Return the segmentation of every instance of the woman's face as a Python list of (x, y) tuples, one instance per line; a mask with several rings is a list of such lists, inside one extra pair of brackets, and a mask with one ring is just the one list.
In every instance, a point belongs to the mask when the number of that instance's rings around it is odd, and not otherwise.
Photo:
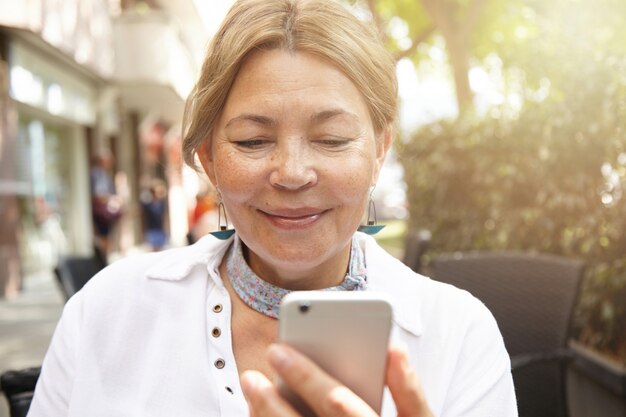
[(250, 252), (248, 261), (255, 272), (266, 280), (286, 288), (318, 288), (337, 284), (344, 277), (349, 254), (351, 237), (360, 223), (367, 203), (370, 187), (374, 185), (390, 143), (390, 134), (388, 130), (376, 137), (370, 116), (363, 97), (352, 82), (334, 65), (311, 54), (272, 50), (255, 52), (244, 63), (239, 72), (211, 138), (198, 152), (204, 168), (214, 185), (219, 189), (230, 220)]

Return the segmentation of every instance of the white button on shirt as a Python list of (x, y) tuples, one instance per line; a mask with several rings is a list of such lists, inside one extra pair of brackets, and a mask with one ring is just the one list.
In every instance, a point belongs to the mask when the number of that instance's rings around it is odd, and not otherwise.
[[(239, 383), (239, 374), (234, 358), (230, 323), (231, 303), (217, 269), (231, 241), (220, 241), (208, 236), (191, 246), (122, 260), (110, 266), (96, 276), (67, 303), (45, 359), (28, 417), (140, 417), (203, 416), (248, 417), (248, 408)], [(386, 292), (392, 301), (394, 312), (393, 340), (407, 347), (411, 363), (421, 380), (431, 410), (438, 417), (513, 417), (517, 415), (509, 358), (493, 317), (480, 302), (465, 292), (418, 275), (382, 250), (371, 237), (358, 233), (359, 241), (364, 247), (368, 272), (368, 289)], [(386, 391), (382, 415), (387, 417), (396, 416), (393, 402)]]

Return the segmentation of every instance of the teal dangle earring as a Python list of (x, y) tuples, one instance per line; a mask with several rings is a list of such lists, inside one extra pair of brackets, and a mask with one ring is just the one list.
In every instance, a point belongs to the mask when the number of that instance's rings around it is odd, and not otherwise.
[[(373, 200), (372, 195), (374, 188), (370, 193), (367, 214), (367, 223), (364, 225), (360, 225), (357, 230), (361, 232), (365, 233), (369, 235), (374, 235), (381, 231), (386, 225), (377, 225), (377, 221), (375, 204)], [(371, 215), (373, 214), (373, 220)]]
[[(228, 219), (226, 213), (225, 208), (222, 201), (221, 195), (217, 194), (219, 195), (218, 214), (218, 226), (219, 230), (210, 233), (210, 234), (220, 240), (226, 240), (230, 238), (234, 234), (235, 230), (233, 229), (228, 229)], [(222, 213), (224, 217), (224, 224), (222, 224)]]

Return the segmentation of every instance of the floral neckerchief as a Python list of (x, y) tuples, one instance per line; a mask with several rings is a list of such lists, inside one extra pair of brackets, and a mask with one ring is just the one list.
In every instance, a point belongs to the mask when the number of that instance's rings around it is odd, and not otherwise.
[[(292, 291), (271, 284), (258, 277), (251, 269), (243, 256), (242, 243), (238, 236), (235, 236), (233, 243), (227, 254), (227, 270), (233, 289), (246, 304), (253, 309), (272, 318), (278, 318), (279, 308), (282, 298)], [(365, 258), (363, 250), (354, 235), (351, 244), (351, 253), (348, 271), (343, 282), (338, 286), (322, 289), (326, 291), (358, 291), (365, 290), (367, 284)]]

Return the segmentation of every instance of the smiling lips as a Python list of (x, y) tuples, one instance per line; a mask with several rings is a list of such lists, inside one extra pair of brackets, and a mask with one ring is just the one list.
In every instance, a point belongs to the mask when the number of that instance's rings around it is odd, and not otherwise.
[(262, 214), (275, 226), (282, 229), (303, 229), (311, 226), (317, 222), (328, 210), (313, 208), (301, 208), (297, 209), (282, 209), (269, 211), (258, 210)]

